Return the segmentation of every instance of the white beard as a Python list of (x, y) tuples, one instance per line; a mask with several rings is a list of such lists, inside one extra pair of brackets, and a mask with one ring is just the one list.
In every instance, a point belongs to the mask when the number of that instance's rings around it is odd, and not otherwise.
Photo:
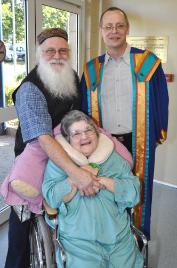
[[(62, 98), (65, 97), (71, 97), (75, 95), (77, 95), (77, 91), (75, 83), (75, 78), (74, 73), (68, 61), (54, 59), (49, 62), (40, 57), (38, 66), (37, 71), (38, 74), (41, 80), (44, 84), (47, 89), (53, 96)], [(57, 68), (52, 68), (51, 63), (55, 63), (57, 62), (61, 64), (57, 66)]]

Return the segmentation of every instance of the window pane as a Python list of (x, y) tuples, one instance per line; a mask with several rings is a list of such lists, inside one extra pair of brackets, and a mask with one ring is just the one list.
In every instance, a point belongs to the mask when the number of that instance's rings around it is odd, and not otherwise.
[(23, 78), (26, 74), (26, 34), (24, 4), (24, 0), (2, 0), (2, 39), (5, 44), (6, 48), (6, 56), (5, 61), (3, 65), (2, 71), (3, 85), (3, 93), (5, 101), (4, 106), (8, 106), (13, 104), (12, 99), (12, 93), (14, 90), (20, 83)]

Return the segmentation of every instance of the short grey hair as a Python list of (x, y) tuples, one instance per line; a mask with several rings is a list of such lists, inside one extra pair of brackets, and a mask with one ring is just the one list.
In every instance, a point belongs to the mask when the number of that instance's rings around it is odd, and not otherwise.
[(127, 26), (129, 26), (129, 21), (127, 15), (124, 10), (120, 9), (122, 8), (114, 7), (109, 7), (109, 8), (105, 10), (102, 14), (100, 18), (100, 28), (102, 25), (103, 18), (106, 13), (110, 11), (118, 11), (122, 13), (125, 19)]
[(69, 143), (70, 139), (69, 140), (70, 133), (70, 128), (73, 123), (81, 121), (84, 121), (92, 127), (93, 127), (94, 130), (97, 136), (99, 135), (98, 129), (97, 128), (93, 120), (89, 116), (82, 112), (78, 110), (73, 110), (69, 112), (63, 117), (63, 118), (61, 122), (61, 134), (64, 136)]

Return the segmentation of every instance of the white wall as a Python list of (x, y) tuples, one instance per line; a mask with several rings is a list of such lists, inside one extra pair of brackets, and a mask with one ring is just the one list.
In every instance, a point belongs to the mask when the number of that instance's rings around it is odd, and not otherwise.
[[(174, 82), (168, 84), (170, 105), (169, 106), (169, 120), (168, 137), (166, 142), (158, 147), (156, 153), (155, 179), (168, 183), (177, 185), (177, 121), (176, 117), (177, 111), (177, 51), (177, 4), (177, 0), (155, 0), (157, 1), (151, 0), (147, 1), (143, 0), (142, 1), (136, 0), (128, 1), (130, 0), (115, 1), (117, 0), (102, 0), (94, 2), (96, 3), (101, 2), (103, 10), (111, 6), (117, 6), (125, 10), (128, 16), (130, 23), (130, 36), (168, 36), (169, 40), (168, 49), (168, 54), (167, 63), (162, 65), (165, 73), (174, 73)], [(93, 1), (88, 0), (94, 5)], [(94, 45), (92, 42), (92, 46)]]

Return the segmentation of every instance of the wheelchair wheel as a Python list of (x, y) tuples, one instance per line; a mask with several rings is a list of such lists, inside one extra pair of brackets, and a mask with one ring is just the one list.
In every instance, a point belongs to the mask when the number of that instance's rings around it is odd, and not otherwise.
[(30, 231), (30, 268), (55, 268), (57, 267), (55, 259), (55, 250), (52, 238), (52, 232), (49, 227), (46, 223), (42, 215), (40, 215), (32, 219)]

